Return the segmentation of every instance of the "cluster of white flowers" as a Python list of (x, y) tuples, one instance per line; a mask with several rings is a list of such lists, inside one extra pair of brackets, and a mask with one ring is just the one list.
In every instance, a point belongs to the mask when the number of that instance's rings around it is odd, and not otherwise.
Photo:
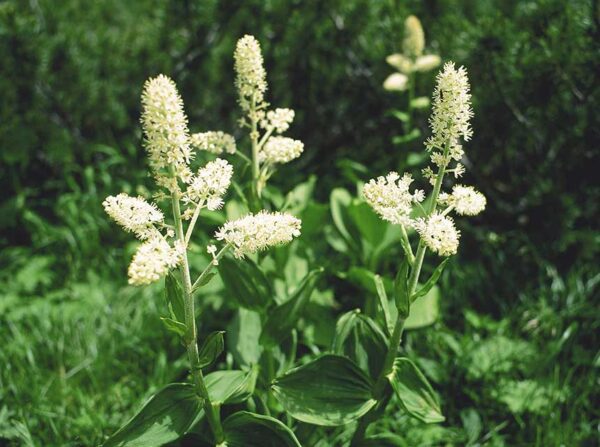
[(145, 285), (156, 281), (166, 274), (168, 270), (174, 268), (181, 262), (185, 248), (182, 244), (176, 243), (173, 248), (162, 237), (158, 236), (150, 239), (139, 246), (128, 269), (129, 283), (133, 285)]
[(266, 76), (266, 72), (263, 65), (263, 59), (259, 42), (252, 35), (246, 35), (238, 40), (234, 54), (234, 68), (236, 72), (236, 78), (235, 83), (238, 90), (240, 104), (245, 111), (249, 110), (251, 101), (254, 100), (256, 104), (262, 103), (264, 98), (264, 94), (267, 88)]
[(274, 110), (268, 111), (266, 115), (266, 119), (261, 124), (263, 128), (273, 127), (277, 133), (282, 133), (287, 130), (294, 119), (295, 115), (294, 110), (287, 108), (277, 108)]
[(386, 58), (386, 62), (399, 71), (388, 76), (384, 82), (383, 86), (386, 90), (393, 91), (405, 91), (409, 85), (409, 76), (415, 72), (427, 72), (439, 66), (441, 62), (441, 58), (437, 55), (431, 54), (427, 55), (423, 55), (423, 51), (425, 46), (425, 39), (423, 29), (418, 18), (411, 15), (405, 21), (403, 48), (403, 54), (397, 53), (390, 55)]
[(467, 142), (473, 134), (470, 125), (470, 120), (473, 114), (470, 103), (471, 96), (469, 92), (469, 84), (466, 69), (462, 67), (456, 69), (454, 62), (448, 62), (444, 66), (442, 71), (438, 74), (436, 86), (433, 96), (433, 110), (429, 121), (432, 131), (432, 136), (427, 140), (426, 145), (429, 150), (443, 150), (445, 145), (451, 144), (452, 158), (460, 158), (462, 150), (458, 142), (461, 137)]
[(174, 82), (169, 78), (161, 74), (146, 81), (142, 96), (143, 111), (141, 120), (145, 136), (145, 144), (151, 166), (154, 172), (158, 184), (172, 191), (177, 188), (177, 180), (172, 178), (165, 170), (172, 166), (176, 175), (184, 181), (190, 180), (191, 172), (188, 166), (192, 154), (189, 142), (189, 136), (187, 124), (187, 118), (184, 112), (182, 100), (178, 93)]
[(424, 192), (420, 189), (411, 194), (409, 189), (413, 180), (411, 175), (407, 173), (400, 177), (398, 173), (394, 172), (390, 172), (386, 177), (381, 176), (376, 179), (371, 179), (368, 183), (364, 185), (363, 193), (367, 202), (381, 218), (395, 224), (407, 225), (411, 225), (410, 215), (413, 203), (421, 202), (424, 198)]
[(268, 139), (259, 153), (259, 160), (263, 163), (268, 163), (272, 164), (279, 163), (286, 163), (300, 156), (304, 149), (304, 145), (301, 141), (292, 139), (287, 137), (276, 136)]
[(438, 200), (439, 203), (451, 207), (460, 215), (474, 216), (480, 213), (485, 209), (486, 203), (486, 199), (484, 195), (470, 186), (459, 185), (455, 185), (451, 194), (445, 193), (441, 193)]
[(459, 245), (460, 231), (456, 229), (452, 218), (443, 215), (436, 212), (427, 218), (419, 218), (415, 220), (414, 227), (427, 247), (434, 252), (441, 256), (448, 256), (456, 254)]
[(409, 15), (405, 21), (405, 27), (403, 45), (403, 51), (405, 55), (413, 59), (422, 55), (425, 45), (425, 41), (424, 32), (420, 21), (415, 15)]
[[(203, 168), (199, 169), (197, 173), (192, 179), (188, 187), (184, 196), (184, 201), (188, 203), (193, 202), (198, 205), (206, 204), (206, 208), (213, 210), (219, 209), (223, 204), (223, 197), (229, 187), (233, 173), (233, 168), (231, 164), (225, 160), (219, 158), (206, 164)], [(185, 217), (192, 217), (187, 215)]]
[(231, 135), (221, 131), (207, 131), (209, 132), (196, 133), (191, 135), (190, 140), (191, 145), (201, 150), (219, 155), (225, 152), (233, 155), (236, 151), (236, 143), (234, 137)]
[(103, 202), (103, 206), (106, 212), (111, 218), (128, 232), (132, 232), (141, 240), (145, 240), (151, 237), (157, 233), (155, 225), (163, 222), (164, 218), (163, 213), (153, 204), (149, 203), (141, 197), (131, 197), (125, 193), (121, 193), (116, 196), (109, 196)]
[(225, 242), (233, 247), (235, 257), (240, 258), (247, 254), (255, 253), (270, 247), (288, 243), (300, 235), (301, 221), (292, 215), (285, 213), (262, 211), (253, 215), (251, 214), (239, 219), (225, 223), (215, 234), (216, 239)]

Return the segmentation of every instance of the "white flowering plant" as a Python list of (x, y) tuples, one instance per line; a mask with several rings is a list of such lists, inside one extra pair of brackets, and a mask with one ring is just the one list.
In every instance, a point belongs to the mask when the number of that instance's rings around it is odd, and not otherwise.
[[(432, 164), (423, 170), (423, 177), (432, 189), (430, 193), (413, 188), (413, 175), (393, 172), (371, 180), (362, 187), (363, 207), (348, 198), (345, 202), (347, 213), (343, 213), (343, 197), (338, 190), (337, 208), (332, 206), (333, 218), (347, 248), (351, 246), (351, 239), (355, 234), (346, 218), (360, 211), (362, 220), (355, 220), (358, 234), (380, 233), (382, 228), (371, 224), (371, 218), (363, 206), (370, 207), (377, 216), (395, 230), (398, 242), (403, 255), (393, 282), (381, 277), (366, 268), (360, 282), (371, 281), (377, 297), (376, 308), (350, 311), (338, 319), (330, 354), (323, 355), (283, 374), (272, 383), (275, 394), (286, 411), (297, 420), (315, 425), (351, 427), (342, 431), (336, 441), (340, 445), (362, 446), (369, 445), (387, 445), (396, 441), (402, 445), (404, 441), (394, 433), (374, 433), (368, 429), (371, 424), (382, 419), (389, 402), (394, 395), (406, 413), (425, 423), (438, 423), (444, 421), (439, 399), (423, 373), (413, 361), (399, 353), (403, 331), (430, 323), (415, 320), (415, 312), (436, 295), (436, 284), (450, 256), (457, 253), (460, 237), (451, 214), (474, 216), (483, 211), (486, 205), (485, 196), (470, 186), (455, 185), (447, 192), (443, 191), (449, 177), (459, 178), (464, 173), (462, 141), (469, 141), (472, 134), (470, 123), (472, 113), (466, 69), (447, 63), (438, 75), (432, 102), (433, 110), (430, 119), (432, 134), (425, 144)], [(442, 260), (425, 281), (421, 281), (421, 272), (427, 252)], [(373, 240), (384, 240), (386, 235), (373, 235)], [(377, 266), (377, 257), (365, 258)], [(413, 235), (419, 240), (414, 250)]]
[(404, 38), (402, 44), (402, 53), (395, 53), (388, 56), (385, 61), (397, 71), (389, 75), (383, 83), (383, 88), (391, 92), (407, 93), (407, 101), (405, 110), (393, 110), (392, 114), (403, 123), (403, 135), (394, 138), (395, 144), (403, 144), (417, 139), (421, 134), (420, 130), (415, 126), (413, 117), (415, 110), (427, 109), (431, 103), (426, 96), (415, 96), (417, 74), (428, 72), (438, 67), (441, 63), (441, 57), (436, 54), (424, 54), (425, 44), (425, 35), (420, 21), (415, 15), (411, 15), (406, 18), (404, 25)]
[[(270, 248), (287, 244), (300, 235), (301, 221), (290, 213), (257, 210), (225, 222), (214, 234), (214, 241), (206, 246), (208, 261), (201, 271), (193, 272), (187, 255), (196, 247), (191, 241), (202, 210), (216, 211), (222, 207), (233, 177), (233, 167), (226, 159), (216, 158), (195, 169), (192, 164), (198, 149), (218, 154), (235, 152), (235, 142), (231, 136), (218, 132), (190, 135), (182, 100), (173, 81), (163, 74), (147, 80), (142, 93), (142, 125), (149, 164), (157, 187), (153, 202), (123, 193), (107, 197), (103, 204), (106, 213), (126, 231), (131, 232), (140, 242), (128, 269), (129, 283), (135, 286), (149, 285), (164, 278), (168, 316), (160, 317), (166, 328), (177, 336), (186, 350), (191, 383), (172, 383), (157, 392), (131, 420), (105, 442), (103, 446), (160, 445), (177, 439), (198, 425), (207, 424), (204, 438), (213, 445), (235, 445), (230, 442), (248, 430), (263, 429), (266, 437), (282, 439), (289, 445), (299, 445), (293, 433), (278, 419), (248, 411), (229, 412), (228, 419), (221, 421), (221, 406), (245, 402), (254, 392), (259, 373), (258, 365), (249, 365), (244, 369), (231, 369), (204, 373), (224, 350), (224, 330), (211, 333), (199, 344), (195, 302), (200, 290), (213, 278), (218, 267), (227, 289), (239, 289), (231, 298), (245, 300), (248, 307), (263, 307), (281, 316), (274, 324), (267, 321), (263, 332), (264, 338), (276, 346), (278, 337), (292, 330), (299, 307), (310, 296), (318, 272), (310, 272), (281, 310), (270, 296), (261, 295), (262, 302), (258, 305), (256, 296), (246, 294), (240, 284), (254, 287), (264, 276), (250, 257)], [(237, 81), (243, 107), (247, 92), (251, 91), (248, 106), (253, 110), (258, 95), (261, 90), (260, 76), (254, 80), (248, 54), (239, 57), (239, 48), (236, 52), (236, 64), (248, 79)], [(274, 139), (272, 148), (261, 143), (256, 160), (263, 163), (263, 172), (268, 172), (266, 167), (290, 158), (289, 148)], [(266, 133), (284, 131), (293, 116), (293, 112), (281, 109), (264, 114)], [(163, 212), (158, 204), (165, 204), (169, 212)], [(243, 38), (252, 45), (255, 40)]]

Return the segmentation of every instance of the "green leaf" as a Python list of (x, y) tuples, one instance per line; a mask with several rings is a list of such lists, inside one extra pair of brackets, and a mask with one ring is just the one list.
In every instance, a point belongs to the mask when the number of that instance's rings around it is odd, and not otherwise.
[(284, 424), (280, 421), (269, 416), (261, 415), (245, 411), (241, 411), (233, 414), (226, 419), (223, 423), (225, 438), (228, 447), (301, 447), (301, 445), (292, 431)]
[(231, 352), (236, 362), (243, 366), (249, 366), (257, 364), (261, 356), (262, 348), (259, 343), (259, 336), (261, 332), (261, 324), (260, 315), (256, 312), (248, 310), (240, 307), (228, 326), (227, 346), (229, 352)]
[(407, 280), (408, 280), (408, 270), (409, 266), (406, 257), (405, 257), (402, 262), (394, 283), (394, 297), (396, 306), (398, 310), (398, 315), (403, 318), (407, 318), (410, 312), (410, 304)]
[(370, 436), (369, 436), (359, 443), (359, 447), (408, 447), (408, 443), (402, 438), (392, 433), (388, 432)]
[(174, 383), (166, 386), (151, 397), (137, 414), (103, 444), (103, 447), (148, 447), (159, 446), (177, 440), (182, 436), (199, 420), (203, 413), (202, 408), (202, 401), (195, 392), (193, 385), (185, 383)]
[(348, 191), (342, 188), (335, 188), (330, 195), (330, 204), (332, 219), (337, 230), (348, 246), (356, 252), (359, 250), (357, 243), (360, 240), (356, 229), (350, 226), (350, 220), (348, 214), (348, 208), (352, 202), (352, 196)]
[(224, 256), (219, 262), (218, 269), (224, 284), (227, 294), (227, 298), (234, 300), (241, 306), (248, 309), (259, 311), (264, 310), (272, 301), (273, 295), (270, 284), (264, 274), (253, 261), (247, 258), (239, 260), (235, 260)]
[(410, 104), (412, 105), (410, 106), (416, 109), (423, 109), (428, 107), (430, 103), (430, 101), (428, 97), (417, 97), (412, 100)]
[(171, 319), (180, 322), (185, 322), (185, 316), (183, 296), (183, 291), (179, 282), (174, 275), (173, 272), (169, 272), (165, 279), (165, 298)]
[(392, 116), (393, 116), (399, 120), (404, 123), (408, 122), (410, 118), (408, 113), (396, 110), (395, 110), (391, 112)]
[(318, 278), (324, 269), (320, 268), (312, 271), (308, 273), (291, 297), (287, 301), (270, 311), (264, 324), (259, 341), (261, 345), (268, 347), (272, 347), (279, 344), (288, 337), (291, 331), (295, 326), (311, 296)]
[(160, 318), (164, 325), (166, 329), (178, 335), (183, 338), (186, 336), (188, 329), (185, 324), (166, 317), (160, 317)]
[(408, 133), (408, 134), (401, 136), (397, 136), (392, 139), (393, 143), (398, 145), (407, 143), (416, 139), (420, 137), (421, 133), (419, 129), (415, 128)]
[(387, 350), (387, 343), (385, 335), (378, 325), (372, 319), (365, 315), (361, 314), (359, 308), (341, 316), (336, 325), (336, 331), (333, 343), (332, 349), (335, 354), (347, 356), (359, 366), (373, 378), (378, 377), (382, 367)]
[(216, 275), (216, 272), (212, 271), (208, 273), (207, 273), (205, 277), (197, 284), (196, 285), (194, 290), (196, 290), (205, 285), (209, 283), (212, 278)]
[(441, 412), (440, 405), (437, 397), (427, 379), (414, 363), (410, 359), (400, 357), (395, 359), (392, 371), (386, 376), (405, 410), (412, 416), (426, 423), (435, 423), (444, 421), (445, 419)]
[(439, 314), (439, 288), (435, 285), (427, 295), (416, 301), (411, 305), (409, 317), (406, 319), (404, 327), (406, 329), (415, 329), (429, 326), (437, 321)]
[(442, 261), (434, 271), (431, 276), (423, 286), (416, 292), (411, 296), (411, 302), (413, 302), (419, 298), (426, 295), (432, 288), (437, 282), (440, 276), (443, 271), (445, 266), (449, 260), (449, 258), (447, 258)]
[(392, 318), (389, 307), (389, 300), (386, 292), (384, 283), (380, 275), (374, 275), (373, 280), (374, 281), (378, 297), (384, 320), (384, 326), (389, 336), (393, 330), (394, 322)]
[(200, 367), (203, 368), (212, 364), (222, 352), (224, 349), (224, 339), (223, 335), (226, 331), (217, 331), (210, 333), (204, 341), (199, 351)]
[(217, 371), (206, 375), (205, 381), (212, 405), (230, 404), (243, 402), (249, 398), (254, 391), (258, 370), (253, 368), (247, 372), (237, 370), (225, 371)]
[(291, 370), (273, 382), (272, 389), (277, 399), (291, 416), (301, 421), (324, 426), (336, 426), (345, 424), (360, 418), (370, 410), (377, 402), (372, 395), (372, 381), (356, 364), (347, 358), (335, 355), (327, 354), (308, 363)]

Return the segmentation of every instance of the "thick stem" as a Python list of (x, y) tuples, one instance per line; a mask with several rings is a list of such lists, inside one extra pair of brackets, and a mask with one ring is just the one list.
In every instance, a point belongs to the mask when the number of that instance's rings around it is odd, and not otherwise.
[[(204, 410), (217, 444), (223, 442), (224, 435), (220, 420), (219, 410), (211, 403), (209, 394), (205, 384), (200, 363), (197, 339), (197, 330), (195, 320), (195, 309), (194, 300), (192, 294), (192, 287), (186, 248), (183, 253), (182, 261), (180, 269), (182, 274), (184, 298), (184, 317), (188, 332), (185, 342), (192, 377), (197, 394), (203, 399), (204, 405)], [(185, 238), (181, 216), (180, 201), (180, 195), (177, 191), (172, 193), (172, 204), (176, 235), (178, 240), (185, 244)]]
[(256, 100), (253, 94), (251, 101), (250, 117), (251, 123), (251, 132), (250, 134), (252, 149), (252, 198), (251, 202), (256, 209), (252, 210), (257, 211), (259, 207), (258, 205), (261, 193), (259, 189), (260, 165), (258, 155), (259, 149), (258, 136), (259, 138), (258, 129), (258, 125), (256, 113)]

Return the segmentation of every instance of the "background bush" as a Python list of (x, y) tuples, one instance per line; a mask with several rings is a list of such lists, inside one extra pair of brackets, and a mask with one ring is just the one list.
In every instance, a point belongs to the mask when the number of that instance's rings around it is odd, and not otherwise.
[[(2, 371), (0, 375), (0, 438), (45, 445), (90, 445), (98, 442), (142, 400), (141, 391), (161, 383), (168, 370), (150, 366), (171, 359), (169, 337), (141, 323), (157, 304), (141, 292), (124, 287), (130, 240), (112, 227), (100, 208), (104, 196), (123, 190), (132, 192), (149, 182), (139, 127), (139, 98), (144, 79), (162, 72), (173, 77), (180, 88), (193, 131), (220, 129), (238, 134), (232, 55), (236, 40), (246, 32), (256, 35), (263, 47), (273, 102), (297, 110), (291, 136), (303, 139), (307, 153), (273, 180), (285, 191), (312, 174), (317, 174), (316, 200), (326, 203), (333, 187), (343, 186), (353, 191), (355, 181), (409, 166), (408, 153), (421, 149), (421, 142), (396, 147), (391, 139), (401, 131), (388, 110), (402, 107), (406, 98), (385, 92), (380, 85), (391, 70), (384, 57), (400, 48), (404, 17), (413, 12), (423, 21), (429, 50), (467, 67), (472, 85), (475, 115), (473, 140), (467, 145), (467, 182), (477, 185), (488, 198), (488, 210), (463, 229), (461, 252), (444, 279), (443, 323), (407, 339), (407, 348), (432, 361), (430, 375), (440, 372), (437, 380), (449, 419), (444, 437), (459, 446), (468, 441), (499, 445), (594, 445), (600, 413), (591, 403), (600, 400), (593, 377), (598, 371), (598, 202), (600, 198), (597, 176), (599, 137), (600, 10), (597, 1), (426, 0), (422, 2), (351, 0), (313, 1), (157, 1), (7, 1), (0, 4), (0, 186), (1, 308)], [(107, 384), (124, 383), (115, 377), (116, 364), (142, 382), (100, 400)], [(477, 370), (475, 365), (495, 364), (498, 351), (507, 357), (504, 370)], [(418, 92), (430, 96), (433, 74), (419, 78)], [(348, 293), (347, 286), (332, 278), (331, 287), (339, 294)], [(124, 330), (121, 322), (135, 314), (142, 320)], [(430, 439), (412, 439), (413, 444), (438, 441), (433, 427)], [(427, 113), (422, 113), (418, 124), (426, 135)], [(86, 334), (79, 347), (66, 342)], [(131, 333), (141, 338), (135, 346), (129, 345)], [(33, 381), (24, 380), (25, 371), (32, 371)], [(103, 401), (100, 412), (89, 402)]]

